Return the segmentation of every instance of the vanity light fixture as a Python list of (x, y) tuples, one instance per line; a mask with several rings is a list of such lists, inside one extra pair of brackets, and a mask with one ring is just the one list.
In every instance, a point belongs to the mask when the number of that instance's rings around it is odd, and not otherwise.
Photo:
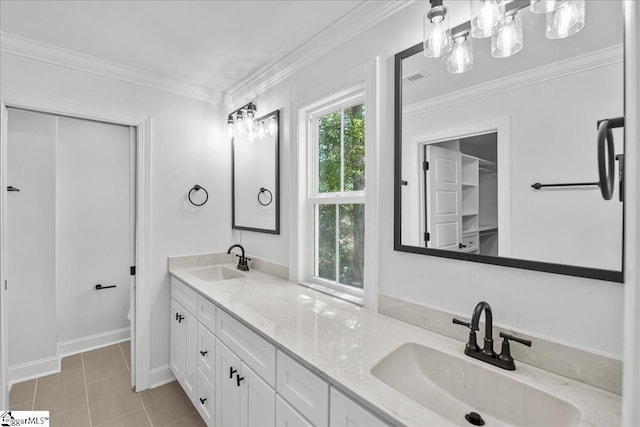
[(478, 0), (472, 2), (471, 36), (475, 38), (486, 38), (495, 35), (498, 30), (498, 26), (504, 14), (504, 4), (502, 0)]
[(450, 29), (446, 18), (447, 10), (443, 5), (443, 0), (430, 0), (431, 8), (424, 16), (423, 21), (423, 37), (424, 56), (431, 58), (440, 58), (447, 54), (452, 48), (452, 41)]
[(517, 12), (503, 18), (499, 24), (497, 33), (492, 36), (491, 45), (491, 53), (494, 58), (505, 58), (513, 55), (521, 50), (523, 46), (523, 41), (522, 20)]
[(263, 138), (267, 135), (274, 136), (277, 131), (277, 122), (274, 114), (267, 118), (261, 118), (259, 122), (256, 117), (257, 115), (257, 107), (252, 101), (229, 114), (227, 120), (227, 126), (230, 137), (243, 135), (247, 135), (250, 141)]
[(580, 31), (585, 26), (585, 0), (471, 0), (472, 19), (451, 29), (448, 24), (447, 11), (442, 0), (430, 0), (430, 9), (425, 15), (423, 21), (423, 52), (426, 57), (435, 58), (446, 56), (445, 60), (448, 71), (452, 73), (462, 73), (473, 68), (473, 54), (471, 38), (482, 38), (491, 37), (491, 55), (496, 58), (508, 58), (523, 49), (523, 38), (522, 19), (518, 11), (528, 7), (533, 13), (540, 14), (546, 13), (546, 37), (550, 39), (566, 38)]
[(473, 58), (472, 39), (468, 34), (455, 37), (454, 44), (452, 51), (447, 59), (447, 70), (451, 73), (457, 74), (465, 72), (471, 69), (473, 65)]
[(584, 27), (585, 21), (585, 0), (569, 0), (561, 6), (546, 15), (546, 37), (550, 39), (560, 39), (568, 37), (578, 32)]

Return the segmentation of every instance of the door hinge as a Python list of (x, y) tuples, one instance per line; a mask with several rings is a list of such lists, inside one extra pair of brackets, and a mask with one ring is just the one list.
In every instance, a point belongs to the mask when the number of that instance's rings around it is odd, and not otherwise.
[(429, 162), (427, 161), (423, 161), (423, 169), (424, 171), (428, 171), (429, 169)]
[(136, 274), (136, 267), (134, 266), (130, 266), (130, 274), (131, 276), (135, 276)]
[(430, 240), (430, 234), (429, 232), (425, 232), (424, 235), (424, 240), (425, 242), (429, 242)]

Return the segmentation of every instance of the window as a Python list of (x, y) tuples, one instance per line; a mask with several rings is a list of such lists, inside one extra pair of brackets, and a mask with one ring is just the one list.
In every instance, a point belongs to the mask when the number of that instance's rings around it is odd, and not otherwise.
[(361, 94), (358, 98), (336, 103), (312, 114), (310, 124), (310, 155), (308, 204), (312, 218), (310, 222), (311, 243), (310, 280), (314, 283), (356, 296), (363, 296), (364, 283), (365, 235), (365, 109)]

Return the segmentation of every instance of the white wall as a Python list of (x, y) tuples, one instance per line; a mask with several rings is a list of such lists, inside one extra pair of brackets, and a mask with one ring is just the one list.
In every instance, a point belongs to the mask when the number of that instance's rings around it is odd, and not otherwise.
[[(230, 146), (224, 125), (227, 109), (208, 101), (191, 98), (131, 83), (2, 52), (0, 59), (1, 90), (24, 93), (119, 112), (151, 116), (151, 164), (150, 293), (152, 313), (151, 322), (151, 370), (167, 365), (169, 360), (169, 278), (167, 274), (167, 256), (226, 250), (230, 241)], [(187, 192), (196, 182), (209, 190), (209, 202), (201, 208), (192, 207), (187, 200)], [(41, 321), (36, 314), (30, 314), (34, 323)]]
[(309, 64), (292, 76), (254, 98), (255, 102), (262, 111), (284, 108), (282, 117), (283, 143), (282, 182), (283, 234), (279, 236), (260, 235), (244, 232), (241, 237), (249, 253), (286, 264), (288, 259), (288, 236), (291, 193), (283, 186), (292, 185), (291, 146), (302, 142), (291, 140), (292, 118), (291, 104), (331, 78), (377, 56), (381, 58), (380, 89), (379, 180), (380, 184), (379, 205), (379, 236), (376, 243), (379, 248), (379, 291), (467, 316), (479, 300), (486, 300), (493, 306), (495, 323), (577, 346), (617, 356), (622, 355), (622, 330), (623, 286), (619, 284), (532, 271), (397, 252), (393, 251), (393, 55), (420, 41), (422, 28), (421, 18), (427, 7), (424, 2), (416, 2), (319, 59)]

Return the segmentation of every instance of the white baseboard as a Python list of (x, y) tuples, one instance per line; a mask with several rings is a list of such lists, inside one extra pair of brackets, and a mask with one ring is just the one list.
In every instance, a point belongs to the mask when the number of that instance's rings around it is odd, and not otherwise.
[(45, 358), (12, 366), (9, 367), (9, 382), (10, 386), (17, 383), (60, 372), (60, 359), (57, 355), (52, 357)]
[(61, 369), (61, 359), (67, 356), (84, 352), (125, 341), (130, 339), (130, 327), (120, 329), (59, 343), (57, 347), (57, 355), (8, 367), (9, 369), (9, 385), (56, 373), (59, 373)]
[(67, 356), (84, 352), (110, 345), (129, 340), (130, 338), (130, 327), (114, 330), (103, 333), (58, 343), (58, 356), (61, 358)]
[(173, 381), (176, 379), (171, 370), (169, 364), (156, 368), (152, 369), (149, 376), (150, 380), (149, 382), (152, 389), (168, 383)]

